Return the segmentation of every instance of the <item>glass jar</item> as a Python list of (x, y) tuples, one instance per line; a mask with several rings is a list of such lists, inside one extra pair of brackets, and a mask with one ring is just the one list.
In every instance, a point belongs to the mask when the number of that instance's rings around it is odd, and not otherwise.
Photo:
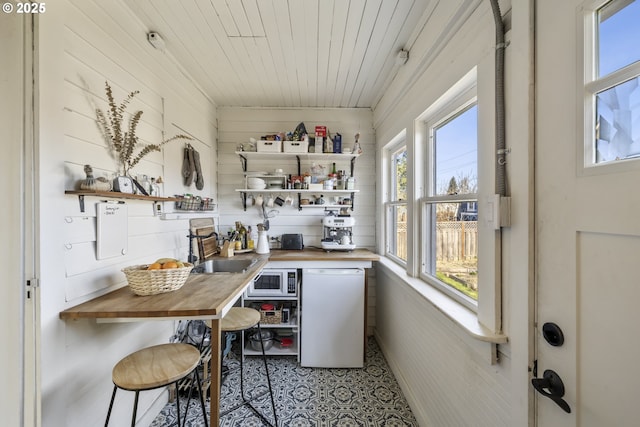
[(349, 177), (347, 180), (346, 185), (346, 189), (349, 190), (354, 190), (355, 188), (355, 178), (353, 177)]

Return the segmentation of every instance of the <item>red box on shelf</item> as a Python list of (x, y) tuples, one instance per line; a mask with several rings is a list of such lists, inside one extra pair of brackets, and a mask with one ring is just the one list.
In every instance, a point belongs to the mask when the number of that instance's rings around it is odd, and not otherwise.
[(326, 137), (327, 133), (327, 129), (326, 126), (315, 126), (315, 133), (316, 137), (320, 136), (321, 137)]

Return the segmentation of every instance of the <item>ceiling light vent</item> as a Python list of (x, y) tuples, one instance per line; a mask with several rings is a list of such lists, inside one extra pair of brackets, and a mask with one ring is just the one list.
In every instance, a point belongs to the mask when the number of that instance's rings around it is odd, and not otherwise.
[(401, 49), (398, 53), (396, 57), (396, 65), (400, 65), (399, 66), (403, 65), (408, 61), (409, 57), (409, 53), (407, 50)]
[(149, 43), (156, 49), (162, 51), (164, 51), (165, 47), (165, 42), (157, 32), (149, 32), (147, 36)]

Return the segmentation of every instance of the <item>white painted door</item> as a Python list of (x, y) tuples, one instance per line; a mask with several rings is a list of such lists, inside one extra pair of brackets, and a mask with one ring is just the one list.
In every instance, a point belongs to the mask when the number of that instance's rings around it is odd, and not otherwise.
[[(3, 196), (3, 205), (0, 215), (0, 235), (2, 239), (0, 254), (2, 261), (2, 284), (0, 288), (0, 341), (4, 348), (0, 366), (0, 378), (4, 388), (0, 402), (0, 412), (3, 418), (2, 425), (22, 426), (29, 427), (39, 425), (39, 395), (37, 385), (37, 334), (36, 287), (26, 288), (27, 280), (36, 277), (34, 223), (33, 184), (34, 178), (33, 109), (31, 98), (33, 94), (31, 66), (32, 60), (33, 21), (31, 16), (16, 14), (5, 7), (0, 19), (0, 72), (0, 128), (2, 143), (0, 192)], [(5, 6), (15, 6), (16, 2), (6, 2)]]
[[(537, 426), (639, 426), (637, 390), (640, 382), (640, 344), (639, 335), (640, 321), (638, 268), (640, 264), (640, 159), (631, 160), (585, 169), (582, 151), (585, 141), (593, 140), (583, 130), (584, 105), (581, 81), (583, 73), (583, 32), (582, 7), (594, 5), (575, 0), (540, 0), (536, 4), (536, 164), (537, 306), (536, 349), (537, 353), (537, 378), (543, 378), (546, 370), (555, 371), (565, 385), (564, 400), (571, 412), (567, 413), (552, 399), (536, 392)], [(553, 323), (561, 328), (565, 340), (561, 346), (553, 346), (542, 336), (543, 325)], [(546, 394), (552, 391), (549, 387), (541, 387)]]

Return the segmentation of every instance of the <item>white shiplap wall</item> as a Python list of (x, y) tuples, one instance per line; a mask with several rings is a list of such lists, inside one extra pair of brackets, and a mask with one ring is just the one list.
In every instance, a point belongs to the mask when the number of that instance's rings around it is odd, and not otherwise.
[[(129, 91), (139, 90), (128, 111), (140, 109), (144, 111), (138, 134), (144, 143), (156, 143), (177, 133), (187, 133), (196, 139), (190, 143), (199, 151), (205, 176), (205, 188), (201, 191), (183, 186), (180, 174), (183, 142), (172, 142), (160, 153), (153, 153), (140, 162), (132, 173), (163, 177), (165, 195), (187, 192), (215, 197), (215, 173), (216, 107), (185, 75), (169, 55), (153, 49), (146, 39), (147, 31), (121, 1), (60, 0), (41, 17), (38, 27), (39, 41), (39, 154), (40, 280), (41, 288), (42, 426), (76, 426), (101, 425), (104, 421), (112, 388), (111, 371), (116, 362), (125, 355), (148, 345), (167, 342), (173, 330), (173, 322), (101, 324), (88, 320), (63, 322), (58, 317), (58, 312), (125, 284), (121, 269), (125, 266), (150, 262), (159, 257), (170, 256), (186, 259), (188, 220), (164, 221), (154, 215), (152, 202), (128, 200), (128, 253), (124, 256), (100, 260), (95, 257), (96, 233), (95, 204), (100, 198), (85, 198), (85, 212), (80, 212), (78, 198), (64, 195), (65, 189), (73, 189), (84, 176), (83, 164), (92, 164), (96, 176), (112, 176), (117, 168), (95, 123), (95, 108), (106, 108), (105, 79), (111, 84), (117, 101), (122, 101)], [(139, 410), (140, 425), (147, 425), (166, 401), (166, 393), (159, 390), (141, 394)], [(111, 425), (121, 425), (130, 423), (132, 397), (129, 393), (118, 393)], [(170, 210), (173, 204), (167, 203), (164, 208)]]
[[(373, 250), (375, 246), (375, 136), (372, 124), (372, 113), (370, 109), (325, 109), (237, 108), (225, 107), (218, 110), (218, 188), (221, 208), (220, 217), (220, 230), (224, 232), (234, 225), (235, 221), (239, 220), (256, 230), (256, 224), (262, 222), (259, 209), (252, 207), (243, 210), (240, 196), (236, 189), (244, 187), (244, 177), (239, 157), (235, 153), (238, 144), (247, 144), (250, 138), (258, 139), (263, 135), (293, 131), (300, 122), (304, 123), (308, 132), (313, 133), (316, 125), (324, 125), (333, 134), (338, 133), (342, 134), (343, 147), (351, 148), (355, 140), (355, 134), (359, 133), (363, 153), (355, 162), (354, 175), (356, 179), (356, 189), (360, 190), (356, 195), (353, 215), (357, 221), (354, 230), (354, 241), (358, 246)], [(292, 206), (275, 207), (279, 213), (270, 220), (269, 236), (277, 237), (285, 233), (303, 233), (305, 246), (319, 246), (322, 235), (321, 221), (325, 210), (313, 208), (298, 210), (297, 202)], [(286, 174), (295, 174), (297, 170), (296, 160), (277, 161), (273, 160), (262, 161), (251, 158), (247, 170), (272, 172), (277, 168), (282, 168)], [(369, 279), (369, 334), (374, 325), (375, 278), (372, 274)], [(301, 173), (308, 171), (311, 164), (302, 162)], [(349, 170), (349, 164), (336, 164), (336, 168)], [(327, 162), (324, 166), (331, 168), (331, 163)]]
[[(527, 296), (528, 270), (517, 262), (528, 259), (526, 251), (528, 235), (526, 212), (528, 166), (526, 162), (510, 164), (518, 178), (511, 181), (511, 190), (519, 217), (503, 235), (505, 248), (518, 246), (525, 248), (522, 252), (504, 251), (502, 260), (504, 271), (510, 271), (502, 283), (503, 332), (509, 336), (509, 343), (499, 346), (499, 363), (491, 365), (481, 343), (448, 318), (411, 285), (405, 274), (399, 274), (380, 263), (377, 269), (376, 336), (420, 424), (426, 426), (504, 426), (527, 425), (529, 399), (526, 319), (529, 308)], [(494, 83), (493, 72), (495, 33), (489, 2), (475, 2), (477, 9), (459, 9), (461, 2), (439, 2), (433, 11), (434, 17), (418, 37), (411, 53), (411, 60), (399, 71), (398, 76), (374, 110), (378, 155), (382, 155), (384, 146), (406, 128), (407, 144), (413, 144), (415, 129), (423, 125), (415, 120), (455, 83), (474, 67), (478, 69), (479, 128), (480, 140), (492, 144)], [(523, 155), (528, 151), (527, 110), (512, 109), (521, 99), (527, 99), (528, 5), (524, 2), (501, 2), (505, 12), (515, 3), (514, 26), (522, 38), (516, 39), (510, 34), (510, 44), (506, 52), (507, 64), (508, 145)], [(446, 23), (462, 11), (466, 13), (464, 24), (454, 30)], [(410, 188), (419, 193), (421, 184), (412, 182)], [(512, 336), (513, 324), (520, 325), (517, 336)], [(383, 193), (379, 188), (378, 195), (380, 202)], [(516, 90), (515, 81), (523, 83)], [(381, 251), (383, 243), (379, 238), (378, 244)], [(410, 210), (414, 215), (419, 209)]]

